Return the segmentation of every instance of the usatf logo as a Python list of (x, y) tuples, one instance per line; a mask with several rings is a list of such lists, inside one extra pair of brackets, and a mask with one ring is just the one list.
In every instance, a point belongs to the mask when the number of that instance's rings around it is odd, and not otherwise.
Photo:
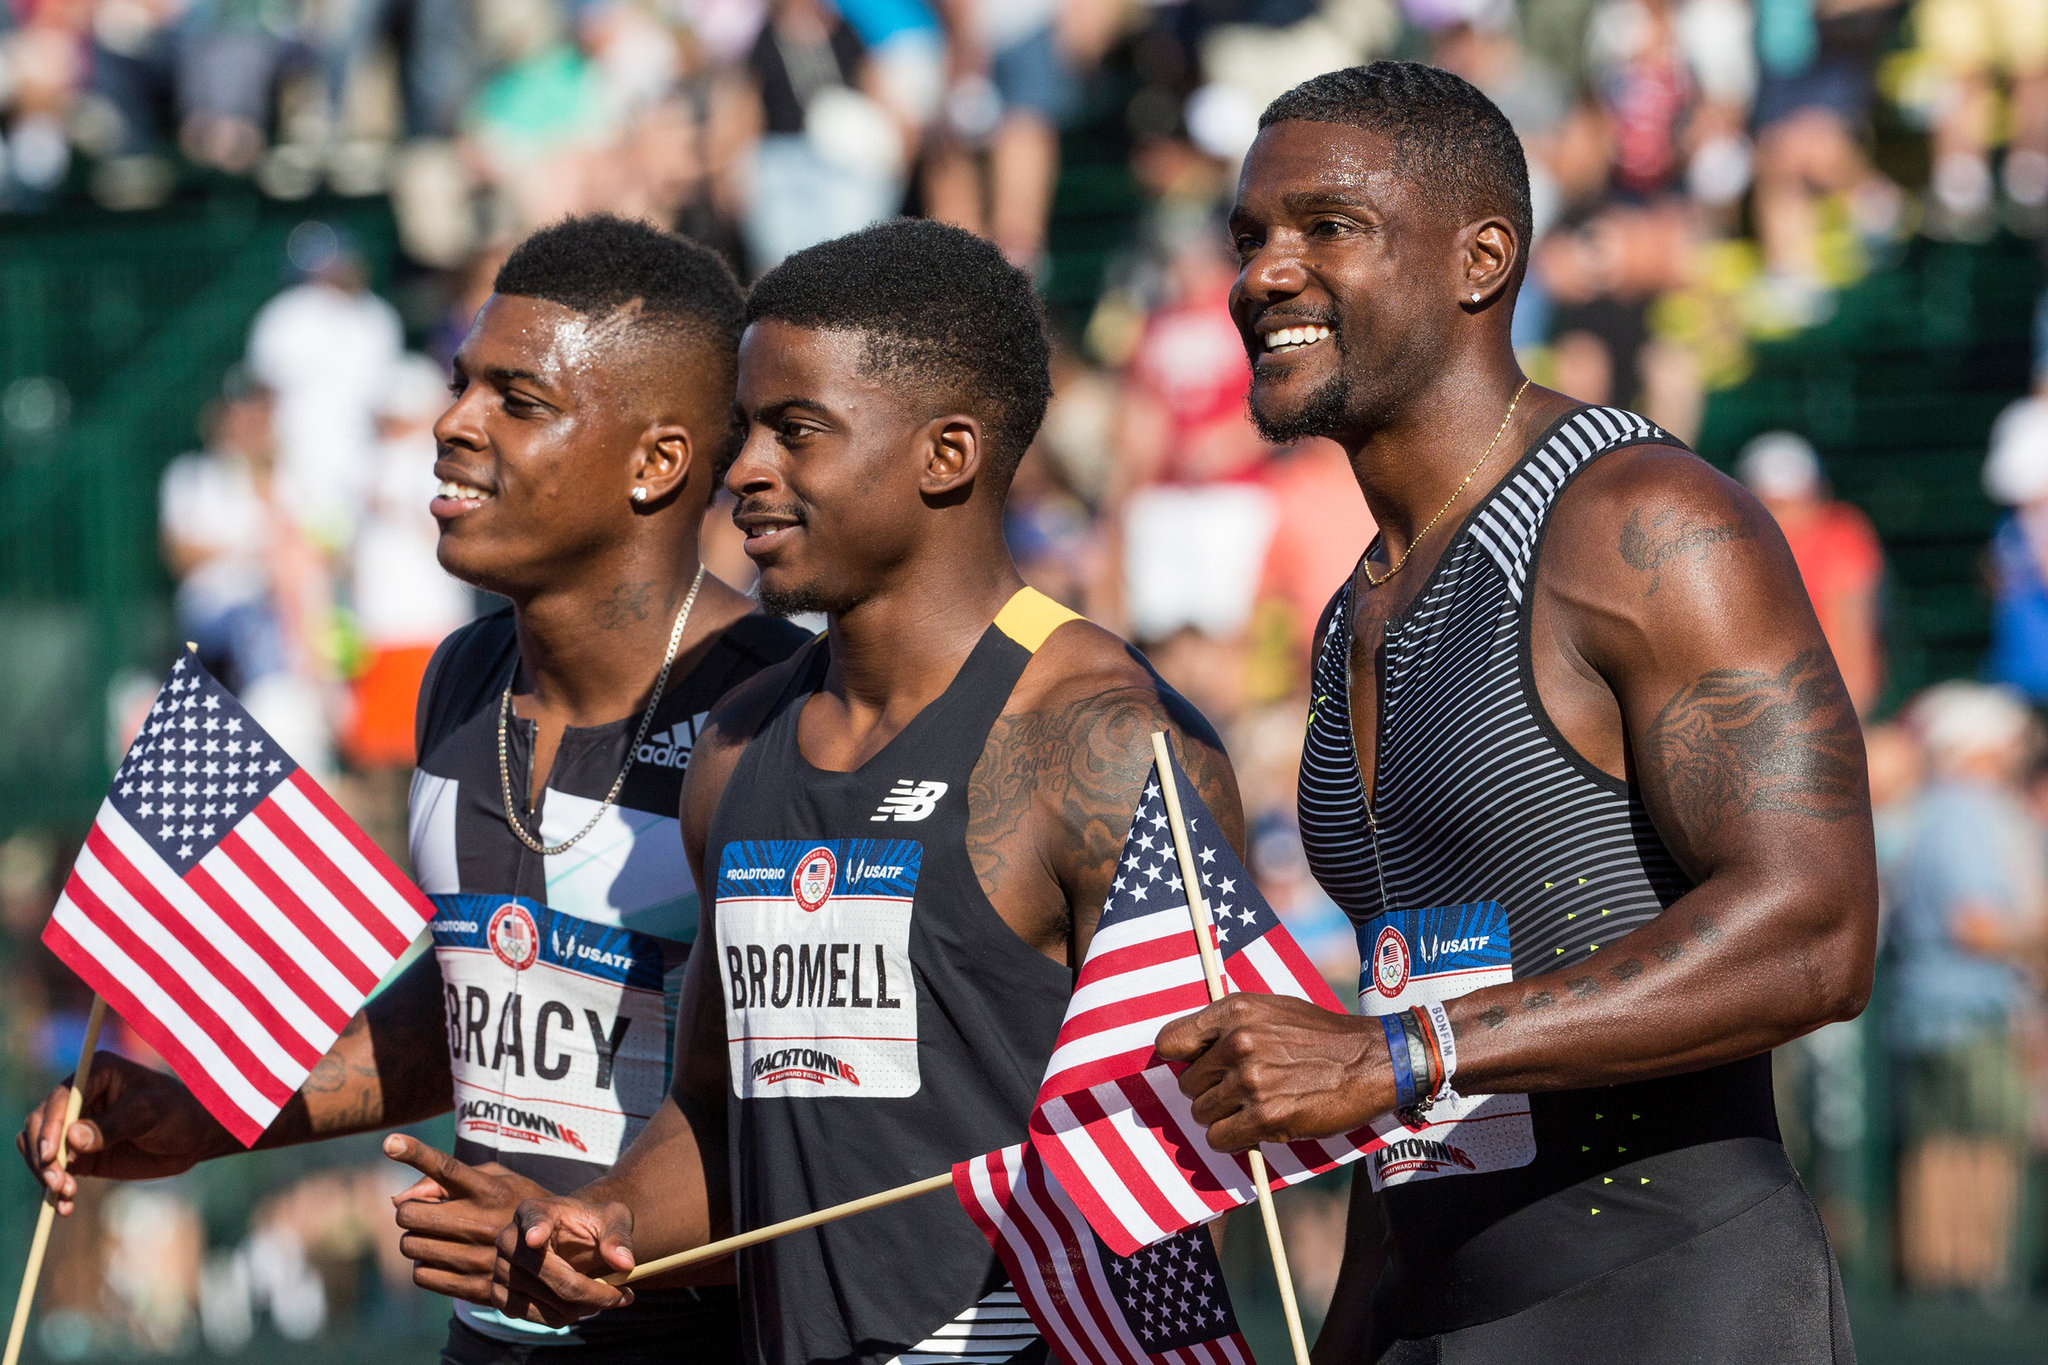
[(801, 908), (808, 912), (816, 912), (831, 895), (836, 879), (836, 859), (829, 849), (819, 847), (812, 850), (801, 858), (792, 877), (792, 894)]
[(675, 724), (666, 732), (649, 736), (634, 753), (635, 761), (642, 764), (680, 769), (686, 767), (693, 749), (694, 740), (707, 716), (706, 712)]
[(892, 820), (900, 822), (922, 821), (933, 813), (938, 802), (950, 788), (948, 783), (933, 781), (915, 781), (906, 778), (895, 785), (871, 817), (871, 823)]
[(1404, 989), (1409, 979), (1411, 958), (1408, 943), (1398, 928), (1390, 925), (1382, 929), (1375, 942), (1371, 967), (1374, 986), (1386, 998), (1395, 998)]
[(768, 1084), (789, 1080), (802, 1080), (822, 1084), (837, 1079), (858, 1087), (861, 1083), (851, 1065), (833, 1055), (813, 1048), (787, 1048), (771, 1052), (756, 1059), (751, 1066), (752, 1077), (757, 1083)]
[(1460, 938), (1428, 938), (1422, 940), (1420, 945), (1424, 963), (1430, 963), (1449, 956), (1480, 951), (1488, 947), (1489, 939), (1485, 934)]
[(538, 957), (539, 939), (537, 926), (532, 916), (524, 907), (514, 903), (507, 903), (496, 911), (489, 924), (487, 940), (494, 954), (503, 962), (516, 970), (523, 971), (532, 966)]
[(1459, 1169), (1469, 1172), (1478, 1169), (1469, 1154), (1454, 1145), (1426, 1138), (1410, 1137), (1393, 1142), (1372, 1154), (1376, 1174), (1383, 1179), (1398, 1175), (1419, 1172), (1430, 1174), (1455, 1173)]

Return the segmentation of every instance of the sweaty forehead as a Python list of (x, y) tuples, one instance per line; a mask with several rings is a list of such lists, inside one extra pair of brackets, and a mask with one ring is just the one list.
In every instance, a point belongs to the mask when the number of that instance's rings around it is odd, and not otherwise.
[(1412, 200), (1420, 187), (1405, 168), (1394, 140), (1377, 131), (1343, 124), (1287, 120), (1262, 129), (1243, 163), (1233, 215), (1266, 220), (1298, 216), (1325, 204), (1339, 204), (1388, 211)]
[(492, 370), (517, 371), (554, 386), (568, 388), (601, 376), (617, 330), (562, 305), (526, 296), (494, 294), (485, 302), (458, 354), (459, 361), (474, 378)]

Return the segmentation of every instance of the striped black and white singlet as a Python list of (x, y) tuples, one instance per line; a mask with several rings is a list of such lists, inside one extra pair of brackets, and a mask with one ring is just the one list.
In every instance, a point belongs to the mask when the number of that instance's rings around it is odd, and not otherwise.
[[(1545, 432), (1460, 527), (1414, 602), (1386, 626), (1379, 658), (1375, 792), (1368, 812), (1351, 723), (1353, 586), (1337, 593), (1319, 649), (1299, 794), (1301, 834), (1314, 875), (1355, 924), (1361, 953), (1361, 1009), (1374, 1014), (1491, 985), (1596, 964), (1601, 948), (1654, 918), (1692, 885), (1659, 837), (1636, 790), (1580, 758), (1557, 732), (1537, 697), (1529, 656), (1529, 593), (1547, 519), (1573, 477), (1601, 454), (1636, 444), (1677, 442), (1641, 417), (1611, 408), (1580, 408)], [(1766, 1055), (1688, 1075), (1588, 1091), (1466, 1097), (1434, 1112), (1441, 1121), (1367, 1159), (1391, 1255), (1376, 1301), (1401, 1335), (1426, 1335), (1501, 1316), (1681, 1242), (1784, 1186), (1792, 1177), (1778, 1140)]]

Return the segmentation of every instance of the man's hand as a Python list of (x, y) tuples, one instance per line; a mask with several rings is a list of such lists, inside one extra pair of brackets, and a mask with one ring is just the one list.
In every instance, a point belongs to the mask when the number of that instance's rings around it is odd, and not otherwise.
[(384, 1154), (421, 1172), (421, 1179), (392, 1197), (398, 1225), (404, 1230), (399, 1249), (415, 1263), (413, 1278), (417, 1285), (438, 1293), (490, 1306), (497, 1238), (523, 1200), (548, 1197), (548, 1189), (493, 1162), (471, 1166), (403, 1134), (392, 1134), (383, 1141)]
[(199, 1161), (241, 1149), (238, 1143), (177, 1078), (103, 1051), (91, 1066), (80, 1117), (68, 1130), (69, 1161), (66, 1170), (56, 1167), (58, 1148), (71, 1091), (69, 1076), (26, 1118), (16, 1144), (31, 1173), (55, 1196), (59, 1215), (72, 1213), (80, 1175), (120, 1180), (150, 1179), (183, 1173)]
[(1179, 1079), (1180, 1090), (1193, 1100), (1192, 1116), (1208, 1126), (1207, 1139), (1217, 1151), (1238, 1153), (1259, 1143), (1325, 1137), (1349, 1131), (1391, 1111), (1395, 1103), (1391, 1067), (1381, 1027), (1375, 1020), (1334, 1013), (1293, 997), (1234, 993), (1192, 1015), (1171, 1022), (1162, 1029), (1155, 1044), (1163, 1058), (1191, 1062)]
[(603, 1283), (598, 1277), (635, 1266), (632, 1213), (623, 1203), (592, 1204), (568, 1195), (529, 1199), (519, 1205), (510, 1223), (497, 1235), (490, 1303), (508, 1317), (522, 1318), (554, 1326), (566, 1326), (604, 1310), (633, 1302), (633, 1290)]

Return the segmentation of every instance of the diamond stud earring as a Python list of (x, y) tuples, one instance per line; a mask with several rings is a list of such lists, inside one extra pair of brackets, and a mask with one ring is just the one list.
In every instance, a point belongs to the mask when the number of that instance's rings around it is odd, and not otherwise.
[(648, 490), (643, 486), (637, 486), (631, 490), (630, 496), (632, 501), (636, 503), (644, 503), (648, 495)]
[(1472, 295), (1472, 301), (1476, 303), (1481, 300), (1481, 293), (1476, 291)]

